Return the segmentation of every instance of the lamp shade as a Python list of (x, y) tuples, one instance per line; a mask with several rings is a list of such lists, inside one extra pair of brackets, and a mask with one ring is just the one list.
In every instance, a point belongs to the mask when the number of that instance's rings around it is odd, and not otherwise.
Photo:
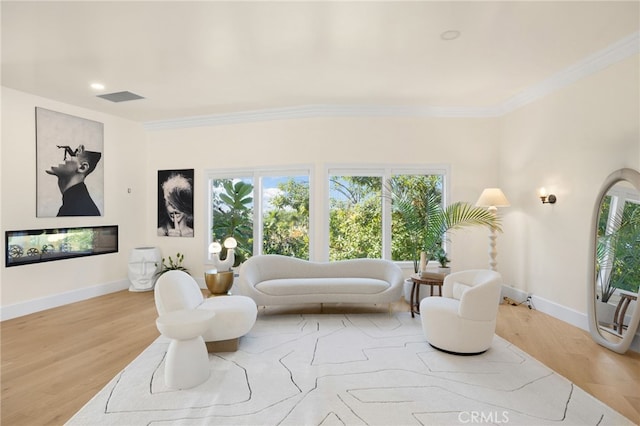
[(232, 237), (228, 237), (224, 242), (224, 247), (228, 249), (234, 249), (237, 247), (237, 243), (236, 239)]
[(221, 252), (222, 250), (222, 246), (217, 242), (212, 242), (209, 246), (209, 250), (208, 248), (209, 253), (216, 254)]
[(501, 189), (497, 188), (485, 188), (476, 203), (476, 206), (481, 207), (507, 207), (511, 205), (504, 194)]

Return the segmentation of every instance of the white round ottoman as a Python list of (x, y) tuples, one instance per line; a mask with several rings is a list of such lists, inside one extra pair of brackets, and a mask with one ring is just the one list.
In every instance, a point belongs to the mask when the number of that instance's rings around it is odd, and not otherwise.
[(214, 323), (204, 332), (203, 337), (210, 352), (224, 352), (237, 350), (239, 338), (249, 332), (255, 323), (257, 315), (257, 307), (253, 299), (245, 296), (235, 295), (226, 295), (207, 298), (202, 304), (197, 307), (197, 310), (210, 310), (216, 312), (216, 318)]
[(162, 315), (157, 318), (156, 323), (158, 329), (162, 335), (171, 339), (165, 360), (165, 382), (168, 387), (174, 389), (187, 389), (198, 385), (207, 380), (210, 375), (208, 353), (202, 335), (210, 326), (212, 319), (216, 316), (215, 312), (207, 310), (177, 310)]

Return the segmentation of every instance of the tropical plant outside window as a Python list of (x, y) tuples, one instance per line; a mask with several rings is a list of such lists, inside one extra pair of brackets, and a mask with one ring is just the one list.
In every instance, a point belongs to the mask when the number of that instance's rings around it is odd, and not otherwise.
[(640, 282), (640, 203), (615, 195), (607, 195), (603, 201), (600, 212), (598, 228), (597, 263), (597, 274), (600, 290), (600, 297), (603, 302), (608, 302), (618, 289), (638, 293)]
[[(253, 186), (251, 178), (244, 177), (232, 179), (215, 179), (211, 182), (212, 224), (211, 228), (213, 241), (223, 242), (227, 237), (234, 237), (238, 243), (235, 252), (235, 267), (253, 255)], [(226, 250), (222, 255), (226, 256)]]
[[(237, 242), (235, 267), (254, 254), (254, 241), (263, 241), (259, 249), (262, 254), (280, 254), (305, 259), (309, 259), (309, 176), (253, 176), (211, 180), (212, 202), (212, 240), (222, 242), (228, 237), (233, 236)], [(257, 207), (261, 214), (259, 219), (254, 215)], [(262, 226), (254, 226), (257, 220)]]
[(262, 177), (262, 222), (263, 226), (262, 249), (262, 254), (277, 254), (296, 257), (309, 260), (309, 176), (280, 176), (276, 177)]
[(378, 176), (330, 176), (330, 196), (329, 203), (330, 209), (329, 230), (329, 257), (330, 261), (359, 258), (382, 258), (382, 200), (381, 196), (382, 184), (382, 178)]
[[(414, 223), (407, 222), (403, 216), (399, 206), (394, 206), (392, 217), (392, 260), (413, 260), (415, 269), (417, 272), (417, 262), (421, 250), (428, 250), (424, 245), (424, 231), (427, 227), (427, 223), (423, 223), (420, 219)], [(443, 175), (396, 175), (390, 180), (388, 189), (394, 188), (405, 195), (417, 212), (427, 212), (427, 201), (430, 200), (440, 206), (443, 204)], [(442, 236), (432, 243), (438, 247), (442, 247)]]

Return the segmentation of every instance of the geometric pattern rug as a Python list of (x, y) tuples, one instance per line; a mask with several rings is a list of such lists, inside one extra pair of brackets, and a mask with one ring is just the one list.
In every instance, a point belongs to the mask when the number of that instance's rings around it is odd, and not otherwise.
[(69, 425), (403, 425), (507, 424), (514, 425), (632, 425), (629, 420), (500, 337), (495, 336), (491, 348), (483, 354), (474, 356), (457, 356), (437, 351), (426, 343), (419, 318), (412, 318), (408, 312), (397, 313), (359, 314), (280, 315), (260, 316), (250, 333), (242, 337), (237, 352), (209, 354), (210, 378), (195, 388), (177, 391), (168, 389), (164, 382), (164, 361), (169, 341), (161, 336), (109, 383), (69, 421)]

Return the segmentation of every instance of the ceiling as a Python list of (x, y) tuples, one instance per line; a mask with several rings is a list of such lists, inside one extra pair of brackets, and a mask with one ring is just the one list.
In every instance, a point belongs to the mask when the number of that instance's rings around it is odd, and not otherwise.
[[(338, 1), (250, 2), (120, 1), (100, 2), (2, 1), (2, 86), (142, 122), (310, 105), (487, 108), (503, 103), (525, 90), (640, 30), (640, 1), (551, 1), (482, 1), (342, 2)], [(146, 99), (113, 103), (95, 95), (130, 90)], [(446, 31), (459, 31), (459, 37), (453, 40), (442, 39)], [(106, 88), (98, 91), (89, 88), (91, 82), (102, 82)]]

